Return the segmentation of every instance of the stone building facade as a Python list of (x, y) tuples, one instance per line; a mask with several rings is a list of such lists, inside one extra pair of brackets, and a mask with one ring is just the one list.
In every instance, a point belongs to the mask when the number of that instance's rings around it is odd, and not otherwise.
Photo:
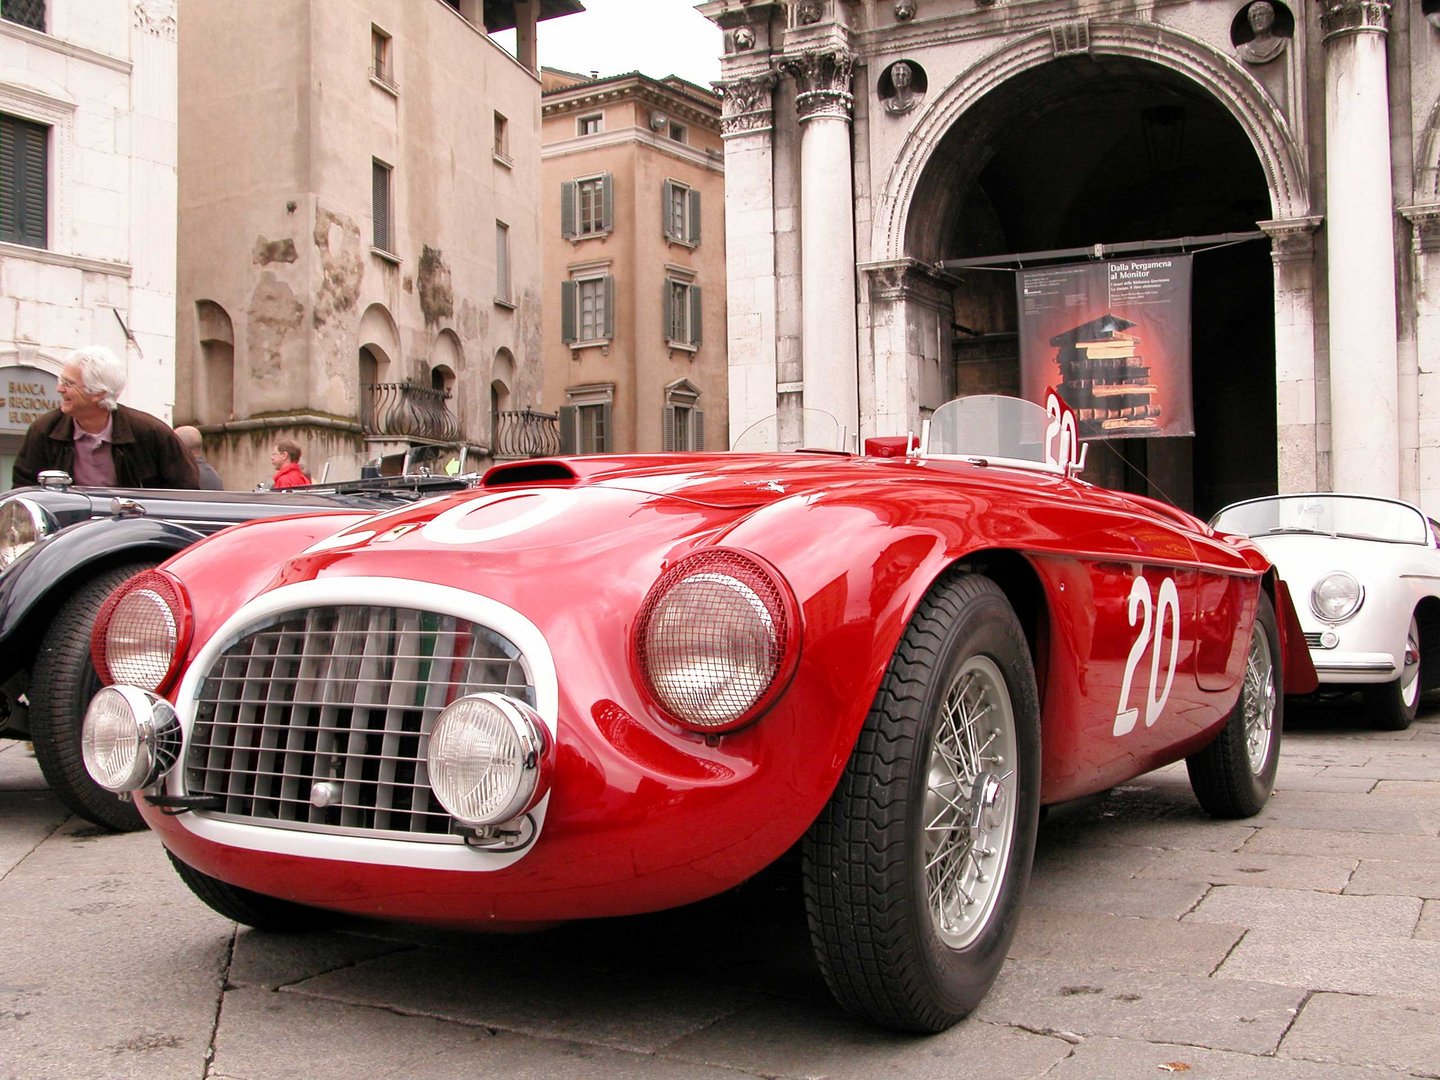
[(7, 0), (0, 15), (0, 489), (8, 488), (15, 454), (30, 420), (59, 404), (55, 382), (69, 350), (101, 343), (128, 360), (126, 403), (169, 420), (174, 402), (174, 351), (177, 37), (174, 0)]
[[(208, 457), (230, 488), (248, 489), (270, 477), (269, 453), (277, 437), (295, 438), (316, 478), (355, 478), (368, 460), (416, 446), (468, 445), (470, 466), (492, 454), (500, 414), (541, 404), (541, 267), (538, 205), (540, 84), (535, 46), (538, 22), (581, 9), (573, 0), (268, 0), (263, 4), (187, 4), (181, 48), (177, 418), (200, 425)], [(512, 27), (517, 31), (514, 56), (489, 35)]]
[[(1440, 3), (1435, 0), (1155, 0), (710, 0), (699, 9), (725, 31), (722, 76), (726, 154), (732, 432), (776, 411), (791, 442), (804, 440), (804, 410), (824, 410), (860, 436), (911, 431), (946, 397), (966, 390), (1016, 391), (1019, 379), (1014, 269), (1048, 253), (1130, 242), (1194, 254), (1193, 383), (1196, 434), (1189, 438), (1112, 440), (1086, 473), (1104, 482), (1158, 493), (1206, 515), (1232, 499), (1282, 490), (1353, 490), (1409, 498), (1440, 512)], [(1187, 245), (1186, 237), (1223, 237), (1233, 242)]]
[(726, 275), (724, 152), (720, 134), (720, 100), (713, 91), (674, 77), (656, 79), (634, 72), (599, 79), (546, 70), (543, 77), (541, 214), (546, 279), (543, 324), (546, 411), (558, 418), (559, 448), (567, 452), (727, 450)]

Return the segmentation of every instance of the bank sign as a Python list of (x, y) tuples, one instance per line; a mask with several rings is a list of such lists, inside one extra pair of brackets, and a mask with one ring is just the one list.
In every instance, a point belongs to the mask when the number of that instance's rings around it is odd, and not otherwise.
[(35, 419), (60, 406), (56, 375), (39, 369), (27, 366), (0, 366), (0, 433), (24, 433)]

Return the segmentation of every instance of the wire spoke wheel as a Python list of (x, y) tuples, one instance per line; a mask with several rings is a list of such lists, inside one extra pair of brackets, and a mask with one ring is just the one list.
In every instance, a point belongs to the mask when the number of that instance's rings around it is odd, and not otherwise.
[(1252, 633), (1245, 674), (1241, 701), (1243, 707), (1247, 754), (1252, 773), (1258, 773), (1263, 769), (1275, 720), (1277, 696), (1275, 666), (1268, 639), (1263, 633)]
[(1016, 755), (1014, 714), (1001, 672), (989, 657), (977, 656), (967, 661), (945, 693), (939, 723), (931, 750), (924, 814), (925, 871), (929, 909), (939, 936), (951, 948), (965, 947), (986, 923), (993, 908), (1011, 849), (1017, 808), (1013, 763)]

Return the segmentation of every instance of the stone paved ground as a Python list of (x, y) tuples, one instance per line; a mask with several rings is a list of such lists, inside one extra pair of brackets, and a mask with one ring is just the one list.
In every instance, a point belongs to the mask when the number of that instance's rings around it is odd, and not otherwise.
[(947, 1033), (925, 1039), (887, 1034), (850, 1020), (831, 1003), (810, 958), (797, 891), (778, 879), (678, 912), (495, 938), (352, 922), (336, 932), (284, 938), (238, 929), (189, 896), (150, 834), (107, 836), (68, 816), (46, 790), (24, 745), (0, 741), (0, 1078), (248, 1080), (354, 1080), (361, 1077), (906, 1078), (1117, 1080), (1164, 1077), (1314, 1080), (1440, 1076), (1440, 705), (1432, 704), (1408, 732), (1366, 731), (1351, 704), (1292, 710), (1275, 797), (1259, 817), (1242, 823), (1210, 821), (1195, 807), (1182, 766), (1150, 774), (1090, 805), (1053, 814), (1043, 827), (1032, 888), (1007, 967), (979, 1011)]

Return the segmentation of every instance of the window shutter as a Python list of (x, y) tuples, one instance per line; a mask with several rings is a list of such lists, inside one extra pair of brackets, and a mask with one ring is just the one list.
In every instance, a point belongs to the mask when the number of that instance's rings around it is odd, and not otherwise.
[(672, 207), (674, 196), (674, 182), (668, 179), (663, 182), (661, 207), (662, 219), (662, 235), (669, 240), (680, 239), (673, 234), (673, 220)]
[(702, 288), (698, 285), (692, 285), (689, 290), (690, 314), (690, 344), (698, 347), (701, 343), (702, 337), (701, 331), (702, 327), (701, 319), (702, 307)]
[(699, 190), (691, 189), (688, 194), (688, 221), (689, 231), (688, 242), (693, 245), (699, 245), (701, 234), (701, 194)]
[(0, 117), (0, 240), (44, 249), (47, 243), (47, 220), (48, 128), (11, 117)]
[(566, 239), (574, 239), (577, 235), (577, 219), (576, 199), (577, 183), (573, 180), (564, 180), (562, 184), (561, 207), (562, 237)]
[(571, 404), (559, 407), (560, 449), (561, 454), (576, 454), (576, 446), (577, 408)]
[(667, 277), (662, 284), (662, 333), (665, 340), (673, 340), (673, 334), (675, 323), (674, 298), (674, 283)]
[(601, 407), (601, 430), (597, 452), (610, 452), (614, 445), (612, 431), (612, 420), (613, 406), (611, 402), (607, 401)]
[(577, 327), (576, 329), (578, 283), (572, 280), (561, 281), (562, 295), (562, 342), (571, 343), (577, 340)]
[(692, 411), (692, 422), (693, 444), (692, 449), (699, 451), (704, 449), (704, 411), (695, 407)]
[(675, 407), (670, 404), (665, 404), (663, 414), (663, 424), (662, 447), (663, 451), (670, 452), (678, 449), (675, 444)]
[(612, 275), (606, 275), (603, 279), (602, 289), (604, 309), (603, 338), (611, 340), (614, 336), (614, 302), (615, 280)]
[(602, 220), (601, 225), (602, 231), (612, 231), (614, 227), (614, 203), (613, 176), (609, 173), (604, 173), (601, 178), (602, 202)]
[(390, 173), (389, 167), (379, 162), (372, 162), (373, 246), (384, 252), (392, 252), (391, 239)]

